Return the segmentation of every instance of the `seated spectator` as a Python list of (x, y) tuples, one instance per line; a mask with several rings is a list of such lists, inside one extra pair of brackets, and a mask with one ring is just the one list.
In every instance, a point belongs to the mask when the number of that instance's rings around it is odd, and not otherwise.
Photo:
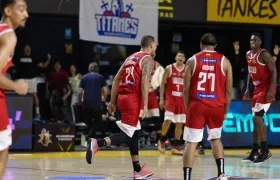
[(59, 62), (56, 62), (54, 66), (55, 71), (50, 73), (48, 78), (48, 82), (46, 83), (47, 87), (46, 88), (46, 93), (51, 96), (50, 97), (50, 105), (54, 118), (56, 122), (64, 121), (65, 119), (64, 120), (63, 109), (62, 111), (63, 106), (68, 105), (68, 104), (67, 100), (70, 95), (71, 91), (69, 91), (69, 85), (68, 74), (65, 70), (61, 69), (61, 66)]

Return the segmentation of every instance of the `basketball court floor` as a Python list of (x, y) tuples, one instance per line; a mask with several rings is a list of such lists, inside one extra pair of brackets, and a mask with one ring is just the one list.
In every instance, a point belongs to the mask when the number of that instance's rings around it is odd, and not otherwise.
[[(132, 179), (132, 171), (131, 162), (128, 151), (100, 151), (96, 156), (92, 164), (88, 165), (85, 160), (85, 152), (66, 152), (52, 153), (12, 154), (10, 156), (5, 175), (3, 180), (44, 180), (48, 179), (53, 180), (104, 180), (108, 179), (113, 180), (127, 180)], [(273, 157), (266, 162), (260, 165), (255, 165), (251, 163), (245, 164), (240, 161), (246, 154), (247, 150), (226, 150), (225, 168), (226, 174), (233, 176), (228, 178), (231, 180), (239, 179), (280, 179), (280, 150), (272, 150)], [(182, 156), (176, 156), (172, 155), (168, 152), (163, 155), (156, 151), (140, 151), (141, 158), (140, 163), (147, 163), (146, 167), (154, 172), (154, 175), (149, 179), (156, 180), (179, 180), (183, 179), (182, 170)], [(205, 155), (197, 155), (192, 173), (194, 180), (201, 180), (205, 179), (214, 180), (217, 172), (215, 163), (212, 159), (210, 150), (207, 150)]]

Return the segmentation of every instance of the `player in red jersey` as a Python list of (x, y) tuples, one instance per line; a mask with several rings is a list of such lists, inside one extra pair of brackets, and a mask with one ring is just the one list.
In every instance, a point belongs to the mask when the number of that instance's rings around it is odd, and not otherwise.
[[(161, 139), (158, 142), (158, 149), (161, 153), (165, 153), (165, 148), (166, 134), (170, 126), (171, 122), (175, 123), (175, 130), (174, 135), (175, 137), (174, 146), (172, 149), (172, 154), (183, 154), (179, 148), (182, 131), (183, 124), (185, 123), (186, 118), (186, 114), (184, 105), (183, 100), (183, 81), (185, 69), (185, 54), (181, 51), (176, 54), (176, 63), (167, 66), (163, 75), (162, 81), (160, 89), (160, 107), (161, 109), (165, 108), (165, 113), (164, 122), (162, 125)], [(163, 97), (165, 93), (165, 98)]]
[(19, 80), (14, 82), (6, 78), (5, 74), (7, 70), (12, 63), (12, 57), (17, 41), (16, 35), (14, 29), (25, 26), (25, 23), (28, 17), (27, 9), (27, 5), (25, 0), (2, 0), (0, 4), (1, 9), (3, 17), (0, 25), (0, 72), (1, 70), (0, 77), (0, 129), (0, 179), (3, 179), (4, 172), (8, 157), (8, 149), (12, 142), (12, 138), (11, 135), (12, 131), (8, 120), (8, 116), (6, 104), (6, 100), (4, 90), (12, 90), (19, 94), (23, 95), (27, 93), (28, 85), (24, 80)]
[(216, 44), (216, 37), (212, 34), (208, 33), (202, 36), (200, 45), (202, 51), (196, 54), (189, 59), (186, 64), (186, 69), (184, 81), (184, 102), (187, 113), (187, 119), (184, 131), (184, 139), (186, 142), (183, 158), (184, 172), (184, 180), (190, 180), (196, 147), (198, 142), (202, 140), (205, 123), (207, 125), (208, 131), (208, 138), (211, 144), (213, 155), (216, 161), (218, 172), (218, 180), (227, 180), (224, 173), (224, 157), (223, 146), (220, 139), (222, 130), (222, 125), (228, 110), (231, 101), (232, 87), (232, 68), (228, 59), (218, 52), (214, 51)]
[[(254, 127), (253, 136), (253, 147), (248, 157), (245, 158), (241, 161), (248, 162), (261, 163), (268, 159), (272, 156), (268, 148), (267, 143), (267, 133), (266, 126), (264, 123), (263, 117), (269, 108), (271, 103), (274, 99), (276, 92), (276, 86), (277, 72), (275, 63), (272, 56), (267, 50), (260, 48), (262, 41), (259, 33), (253, 33), (250, 40), (251, 50), (247, 52), (248, 72), (249, 72), (248, 76), (247, 87), (244, 97), (246, 99), (250, 98), (249, 86), (251, 82), (255, 85), (252, 101), (252, 107)], [(261, 142), (261, 149), (260, 154), (258, 150), (259, 138)]]
[(139, 121), (139, 116), (142, 100), (144, 104), (143, 112), (141, 117), (145, 118), (148, 112), (148, 95), (150, 75), (154, 67), (154, 61), (152, 57), (154, 57), (157, 46), (154, 37), (148, 35), (142, 37), (141, 44), (141, 51), (135, 53), (129, 56), (119, 70), (113, 81), (111, 93), (111, 100), (108, 106), (109, 112), (115, 112), (116, 108), (116, 102), (121, 114), (121, 121), (117, 121), (117, 124), (123, 133), (114, 134), (101, 140), (91, 139), (88, 140), (88, 147), (86, 155), (86, 161), (91, 164), (93, 157), (98, 151), (100, 147), (114, 145), (118, 145), (122, 143), (127, 143), (129, 146), (133, 167), (134, 170), (133, 179), (144, 179), (154, 174), (152, 172), (144, 169), (144, 166), (140, 167), (138, 152), (138, 137), (141, 127)]
[[(161, 123), (159, 117), (160, 119), (159, 105), (157, 97), (157, 89), (159, 86), (161, 82), (162, 77), (164, 70), (164, 69), (159, 63), (155, 61), (155, 65), (154, 69), (151, 74), (150, 79), (150, 83), (148, 99), (148, 113), (145, 121), (149, 121), (149, 122), (154, 124), (157, 136), (157, 138), (161, 131)], [(142, 114), (143, 108), (143, 104), (142, 102), (142, 107), (140, 113), (141, 114)]]

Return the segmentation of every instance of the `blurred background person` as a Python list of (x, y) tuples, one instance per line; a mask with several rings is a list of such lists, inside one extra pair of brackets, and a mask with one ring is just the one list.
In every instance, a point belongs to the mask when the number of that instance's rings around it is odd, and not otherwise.
[(79, 88), (78, 93), (78, 103), (82, 103), (83, 107), (85, 123), (87, 124), (87, 128), (86, 132), (87, 136), (87, 139), (96, 137), (96, 133), (97, 127), (101, 129), (102, 136), (106, 136), (106, 132), (105, 132), (103, 127), (101, 127), (101, 123), (103, 111), (104, 103), (107, 97), (108, 91), (108, 90), (105, 79), (100, 73), (99, 75), (99, 67), (97, 63), (94, 62), (89, 64), (88, 70), (89, 72), (82, 77)]
[(73, 121), (74, 123), (76, 122), (75, 117), (73, 106), (75, 104), (78, 102), (78, 91), (82, 75), (78, 73), (77, 74), (77, 69), (75, 65), (71, 65), (70, 68), (70, 74), (69, 81), (71, 89), (70, 88), (71, 92), (71, 108)]

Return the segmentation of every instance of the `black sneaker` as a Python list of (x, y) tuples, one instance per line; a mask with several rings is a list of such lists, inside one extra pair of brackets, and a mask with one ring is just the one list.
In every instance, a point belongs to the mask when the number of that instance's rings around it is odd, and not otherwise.
[(252, 162), (255, 164), (260, 164), (272, 157), (272, 154), (269, 152), (265, 152), (267, 153), (262, 153)]
[(204, 149), (205, 148), (201, 145), (199, 145), (198, 148), (198, 154), (203, 155), (205, 154)]
[(241, 161), (245, 163), (254, 162), (254, 160), (260, 155), (258, 154), (260, 153), (256, 152), (251, 151), (248, 157), (245, 158)]

